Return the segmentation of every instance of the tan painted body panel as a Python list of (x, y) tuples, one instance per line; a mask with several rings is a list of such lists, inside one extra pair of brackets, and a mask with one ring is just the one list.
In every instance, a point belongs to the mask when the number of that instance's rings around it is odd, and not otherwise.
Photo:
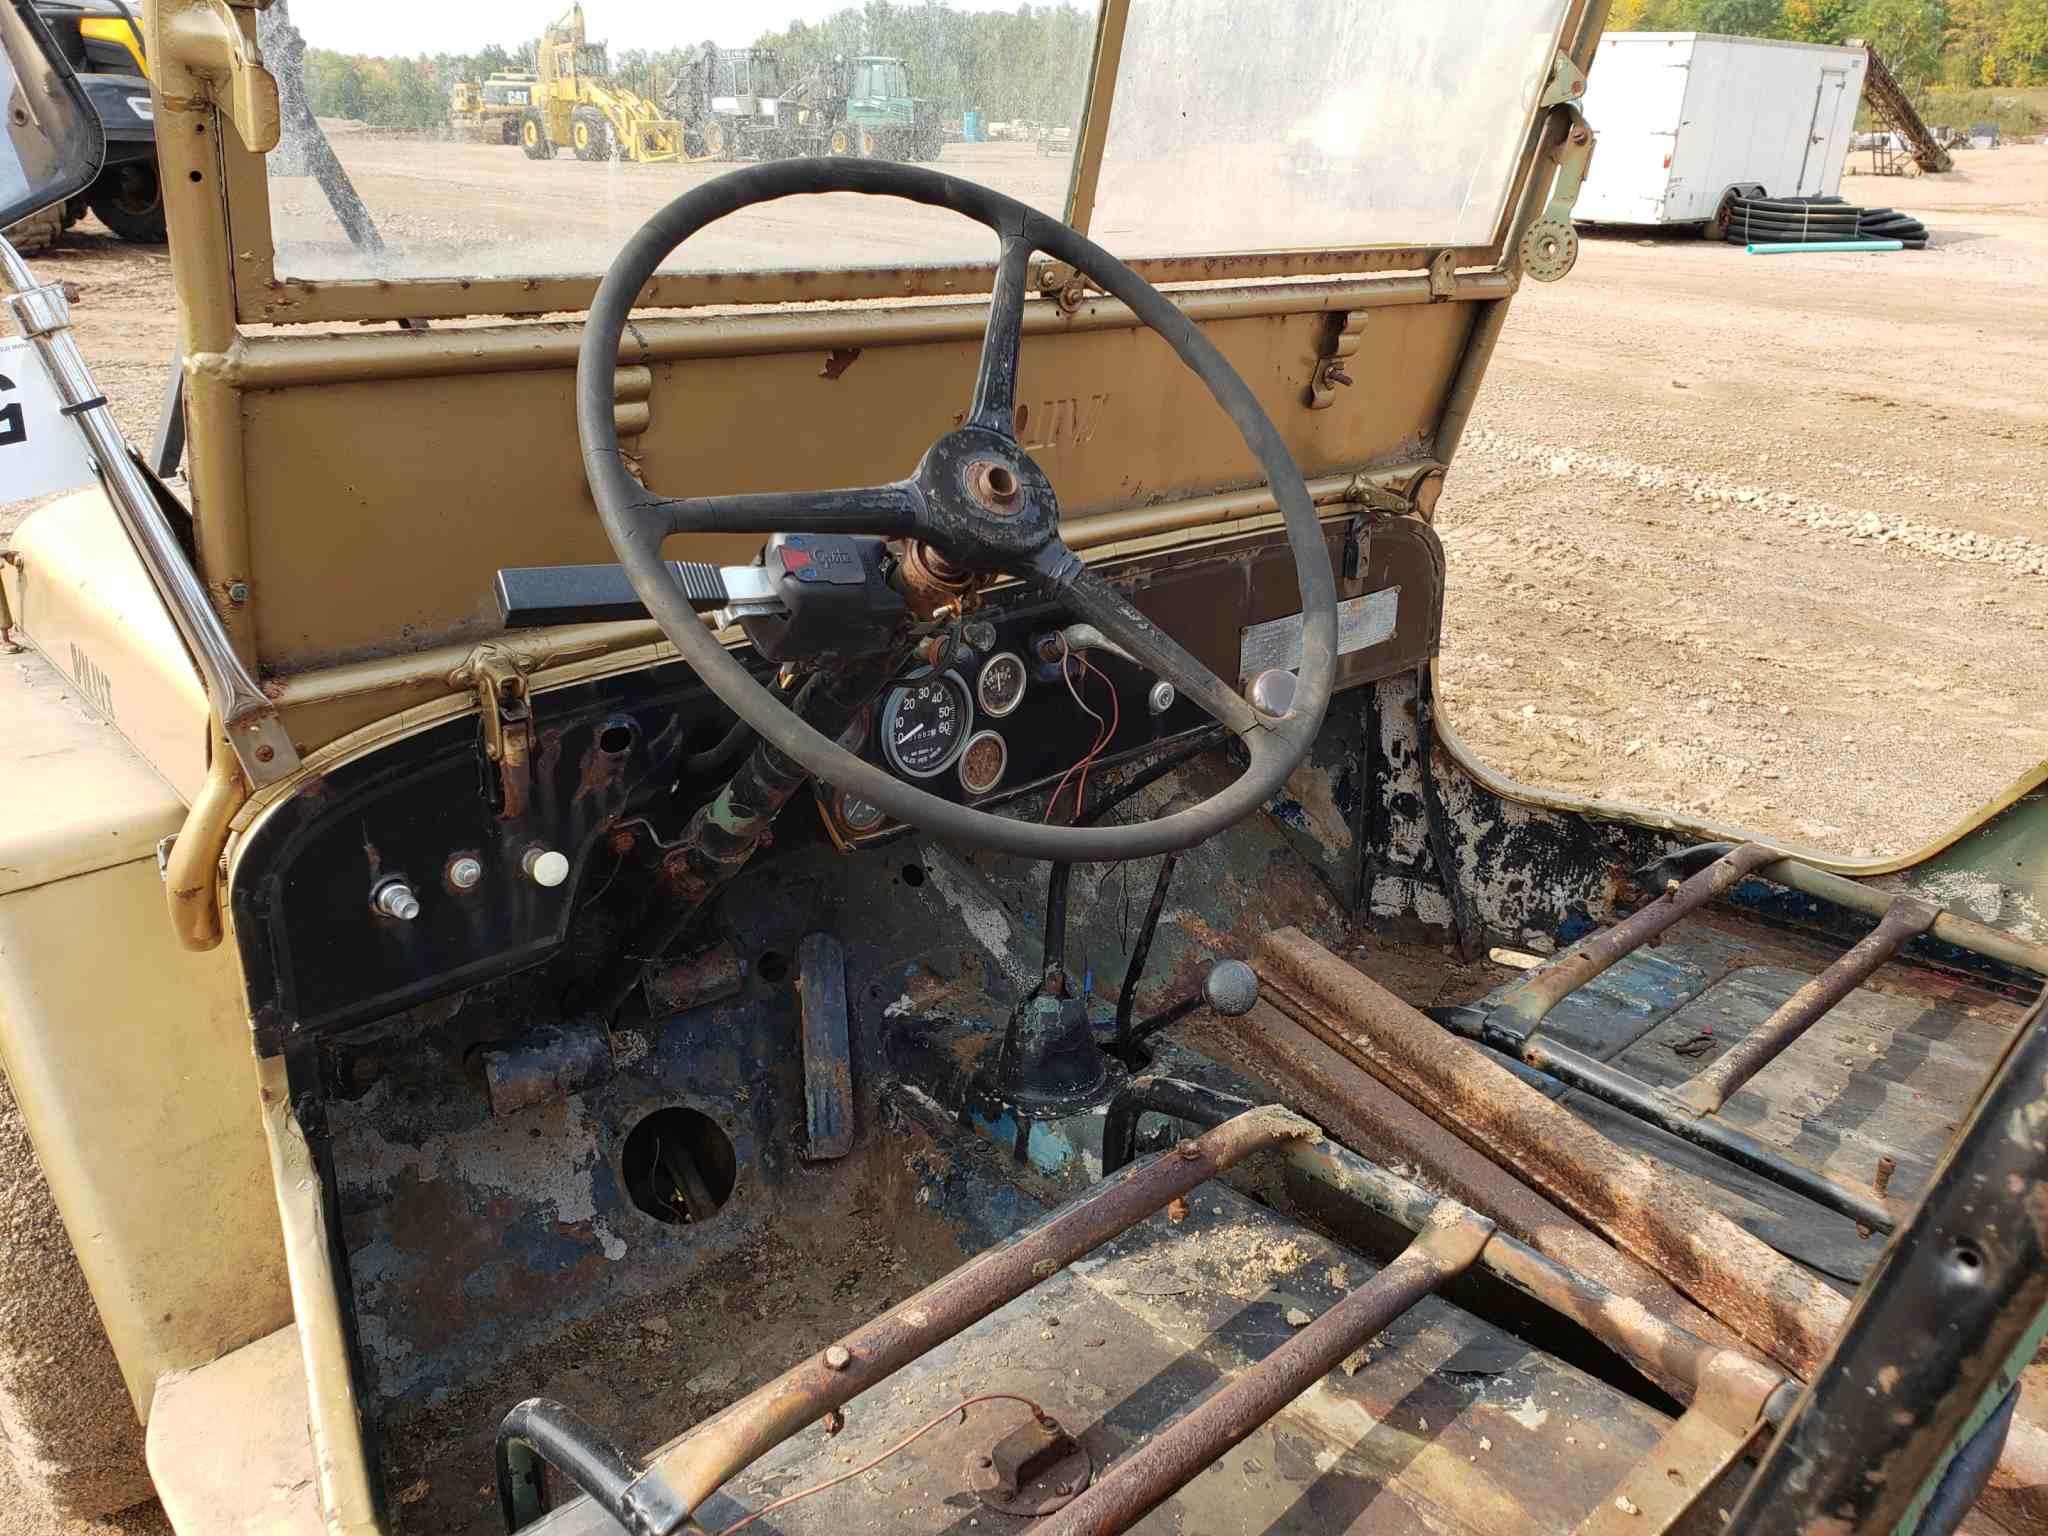
[[(167, 1371), (192, 1368), (277, 1329), (291, 1314), (262, 1124), (252, 1089), (246, 1010), (233, 948), (195, 955), (180, 948), (164, 915), (163, 888), (151, 855), (0, 896), (0, 1055), (138, 1411), (146, 1418), (157, 1379)], [(132, 785), (138, 768), (115, 760), (129, 749), (112, 739), (89, 773), (82, 753), (72, 759), (84, 786)], [(174, 802), (159, 785), (150, 821), (131, 837), (175, 825)]]
[[(147, 1440), (148, 1464), (161, 1503), (175, 1530), (220, 1536), (320, 1536), (325, 1530), (315, 1478), (314, 1452), (306, 1427), (306, 1389), (297, 1329), (288, 1325), (197, 1370), (167, 1378), (158, 1391)], [(234, 1436), (221, 1433), (224, 1423), (239, 1426)]]
[[(206, 775), (208, 702), (185, 647), (105, 495), (96, 485), (53, 502), (27, 517), (10, 539), (14, 557), (0, 568), (8, 605), (21, 629), (102, 718), (110, 721), (183, 801), (193, 799)], [(89, 815), (111, 814), (107, 806), (122, 803), (71, 770), (32, 758), (20, 763), (34, 787), (12, 783), (0, 788), (0, 804), (31, 804), (65, 817), (62, 798), (68, 785)], [(0, 869), (0, 890), (21, 882)], [(9, 816), (5, 836), (15, 835), (22, 818)], [(46, 838), (59, 835), (54, 826), (41, 829)]]
[[(457, 332), (430, 343), (403, 334), (357, 339), (335, 359), (334, 378), (239, 394), (256, 657), (274, 674), (489, 633), (487, 593), (498, 566), (611, 561), (583, 479), (573, 415), (574, 368), (552, 326)], [(891, 482), (910, 473), (932, 440), (951, 428), (971, 393), (983, 306), (971, 306), (966, 334), (907, 341), (892, 315), (803, 317), (814, 336), (791, 335), (787, 316), (648, 321), (639, 326), (655, 356), (649, 430), (635, 444), (648, 485), (678, 496)], [(1258, 482), (1257, 465), (1198, 380), (1151, 334), (1128, 323), (1063, 330), (1037, 316), (1027, 330), (1018, 392), (1026, 410), (1023, 439), (1075, 516)], [(1305, 394), (1331, 320), (1320, 310), (1216, 319), (1206, 332), (1257, 391), (1308, 477), (1414, 456), (1432, 436), (1457, 357), (1472, 327), (1472, 304), (1422, 302), (1374, 308), (1353, 367), (1360, 381), (1327, 410), (1309, 411)], [(749, 560), (760, 540), (744, 536), (671, 547), (678, 558)], [(336, 593), (334, 573), (359, 568), (372, 550), (386, 551), (375, 592)], [(465, 348), (516, 348), (531, 341), (535, 356), (479, 374)], [(293, 337), (245, 342), (248, 373), (261, 380), (264, 359), (305, 344)], [(833, 345), (860, 345), (861, 355), (834, 380), (821, 375)], [(349, 383), (348, 375), (387, 373), (392, 354), (412, 362), (416, 375)]]
[(5, 773), (0, 773), (0, 899), (53, 882), (140, 860), (153, 860), (157, 841), (176, 832), (186, 812), (183, 802), (88, 702), (84, 694), (41, 655), (26, 652), (0, 658), (0, 720), (5, 720), (8, 748)]

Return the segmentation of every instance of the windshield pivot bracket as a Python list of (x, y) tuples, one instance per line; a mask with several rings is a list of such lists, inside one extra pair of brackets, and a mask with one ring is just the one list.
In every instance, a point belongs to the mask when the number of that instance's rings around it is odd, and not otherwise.
[(281, 136), (280, 92), (276, 78), (264, 67), (256, 41), (244, 32), (240, 14), (267, 8), (271, 0), (161, 0), (157, 8), (157, 55), (163, 59), (157, 83), (168, 103), (178, 107), (197, 102), (210, 103), (232, 122), (248, 151), (264, 155), (277, 147)]
[(1347, 365), (1359, 349), (1370, 311), (1359, 309), (1335, 314), (1321, 353), (1312, 373), (1306, 403), (1309, 410), (1327, 410), (1334, 402), (1338, 388), (1350, 386), (1354, 382)]

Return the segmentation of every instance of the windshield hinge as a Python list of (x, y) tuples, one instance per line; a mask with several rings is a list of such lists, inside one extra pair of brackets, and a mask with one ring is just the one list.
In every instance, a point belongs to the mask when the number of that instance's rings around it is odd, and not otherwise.
[(1370, 311), (1359, 309), (1333, 315), (1334, 323), (1312, 374), (1306, 403), (1310, 410), (1328, 409), (1334, 402), (1337, 389), (1354, 383), (1347, 364), (1358, 350)]
[(1584, 94), (1587, 84), (1586, 74), (1567, 53), (1560, 51), (1556, 56), (1543, 94), (1539, 101), (1539, 110), (1559, 105), (1577, 102)]
[(1555, 110), (1564, 123), (1562, 135), (1548, 153), (1556, 168), (1550, 196), (1543, 213), (1525, 230), (1518, 252), (1522, 272), (1534, 281), (1555, 282), (1567, 275), (1577, 261), (1580, 243), (1570, 216), (1587, 173), (1595, 138), (1577, 105), (1562, 105)]
[(450, 676), (455, 686), (472, 688), (477, 695), (486, 755), (499, 769), (500, 819), (513, 820), (524, 814), (530, 795), (533, 734), (530, 693), (521, 658), (495, 646), (481, 645)]
[(271, 0), (158, 0), (153, 58), (159, 59), (157, 85), (168, 103), (175, 107), (208, 102), (232, 122), (248, 151), (263, 155), (278, 147), (281, 131), (279, 86), (275, 78), (263, 65), (257, 42), (242, 26), (246, 16), (252, 29), (255, 11), (267, 8)]

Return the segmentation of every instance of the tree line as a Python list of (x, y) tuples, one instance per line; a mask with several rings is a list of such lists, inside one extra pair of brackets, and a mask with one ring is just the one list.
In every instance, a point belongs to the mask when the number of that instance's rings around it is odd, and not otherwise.
[(1609, 30), (1699, 31), (1834, 43), (1857, 37), (1871, 44), (1905, 86), (1917, 94), (1935, 86), (1964, 91), (1986, 87), (2024, 87), (2048, 84), (2048, 0), (1615, 0)]
[[(1092, 53), (1095, 13), (1068, 0), (1021, 4), (1011, 12), (964, 12), (939, 1), (866, 0), (816, 23), (797, 22), (760, 34), (755, 46), (777, 49), (786, 85), (841, 58), (880, 54), (905, 60), (912, 94), (952, 121), (970, 109), (991, 118), (1069, 124), (1078, 117)], [(541, 40), (537, 36), (511, 48), (489, 43), (472, 52), (389, 58), (344, 54), (316, 47), (306, 49), (305, 76), (308, 101), (316, 115), (357, 119), (376, 127), (423, 130), (445, 123), (450, 90), (461, 80), (483, 81), (496, 71), (534, 68)], [(611, 54), (612, 77), (621, 85), (659, 101), (681, 76), (684, 59), (697, 45), (684, 41), (669, 49), (621, 48)], [(595, 37), (602, 40), (601, 1), (587, 7)]]

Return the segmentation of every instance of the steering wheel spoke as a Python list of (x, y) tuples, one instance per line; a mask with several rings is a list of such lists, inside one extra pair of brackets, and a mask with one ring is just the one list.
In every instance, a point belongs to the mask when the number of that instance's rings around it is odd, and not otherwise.
[(1264, 724), (1247, 700), (1144, 615), (1113, 585), (1084, 565), (1079, 558), (1057, 541), (1035, 571), (1039, 584), (1164, 681), (1171, 683), (1180, 695), (1204, 709), (1214, 719), (1241, 736), (1260, 730)]
[(914, 483), (906, 481), (877, 486), (817, 491), (750, 493), (690, 498), (651, 498), (640, 504), (639, 512), (661, 537), (707, 533), (750, 533), (803, 532), (896, 538), (913, 536), (921, 530), (922, 499)]
[(1028, 293), (1029, 264), (1035, 245), (1025, 234), (1010, 234), (1003, 236), (968, 424), (994, 430), (1006, 437), (1015, 437), (1016, 374), (1020, 355), (1023, 306)]

